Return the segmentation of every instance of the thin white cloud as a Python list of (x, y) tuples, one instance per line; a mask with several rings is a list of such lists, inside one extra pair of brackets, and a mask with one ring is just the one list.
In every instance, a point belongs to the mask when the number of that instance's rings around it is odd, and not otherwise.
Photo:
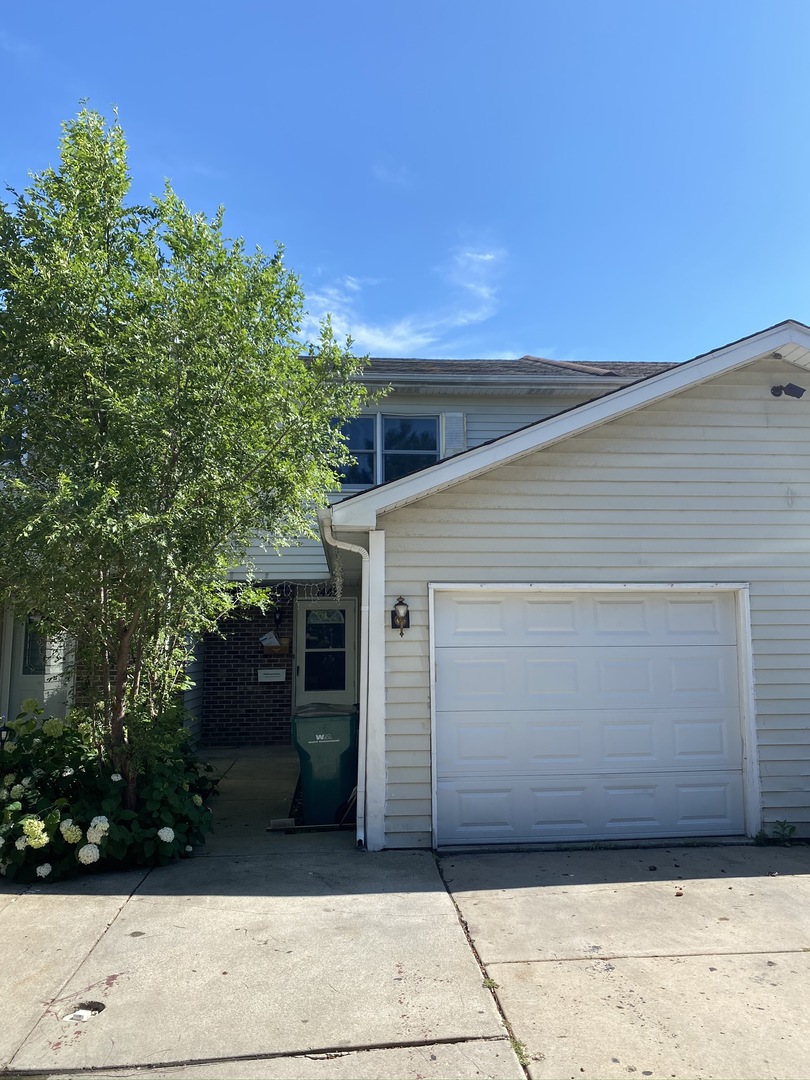
[(437, 310), (412, 313), (392, 320), (375, 321), (364, 314), (368, 307), (363, 289), (380, 283), (374, 280), (348, 276), (309, 293), (307, 297), (310, 315), (303, 329), (309, 337), (316, 337), (318, 323), (328, 313), (338, 337), (352, 336), (357, 352), (379, 355), (415, 356), (446, 351), (448, 338), (461, 329), (480, 324), (494, 315), (498, 308), (498, 278), (507, 253), (501, 249), (466, 246), (454, 250), (447, 261), (433, 270), (446, 284), (447, 299)]
[(20, 60), (28, 60), (36, 58), (39, 54), (39, 49), (31, 43), (27, 41), (13, 36), (4, 31), (0, 30), (0, 52)]
[(413, 186), (413, 177), (410, 171), (402, 165), (380, 162), (375, 162), (372, 166), (372, 174), (374, 179), (380, 183), (385, 185), (403, 188)]

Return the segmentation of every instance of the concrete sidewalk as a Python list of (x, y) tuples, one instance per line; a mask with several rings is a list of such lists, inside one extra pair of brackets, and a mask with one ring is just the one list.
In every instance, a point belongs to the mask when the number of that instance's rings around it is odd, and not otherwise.
[[(261, 779), (267, 767), (259, 755), (252, 762), (231, 765), (220, 802), (213, 803), (220, 827), (199, 856), (159, 870), (89, 876), (53, 886), (0, 886), (0, 1071), (55, 1079), (89, 1069), (97, 1077), (130, 1075), (146, 1066), (151, 1076), (262, 1078), (380, 1077), (407, 1078), (487, 1077), (506, 1080), (523, 1076), (495, 1004), (429, 851), (372, 854), (356, 851), (352, 832), (281, 835), (265, 831), (278, 810)], [(104, 1007), (85, 1022), (65, 1019), (87, 1002)]]

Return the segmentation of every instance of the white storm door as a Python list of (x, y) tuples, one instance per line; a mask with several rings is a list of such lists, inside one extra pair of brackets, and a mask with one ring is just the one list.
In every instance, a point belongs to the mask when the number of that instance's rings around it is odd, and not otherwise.
[(356, 598), (346, 598), (341, 601), (329, 600), (298, 601), (296, 605), (295, 652), (296, 676), (295, 708), (309, 704), (318, 703), (346, 706), (354, 704), (357, 699)]

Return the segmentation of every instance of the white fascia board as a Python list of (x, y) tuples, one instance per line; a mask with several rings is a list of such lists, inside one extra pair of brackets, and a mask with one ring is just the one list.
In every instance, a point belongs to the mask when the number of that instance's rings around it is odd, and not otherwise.
[(788, 322), (697, 358), (604, 397), (589, 402), (446, 460), (412, 475), (352, 497), (330, 508), (334, 527), (370, 528), (376, 525), (377, 515), (399, 508), (589, 429), (593, 428), (686, 389), (766, 357), (789, 344), (795, 344), (810, 352), (810, 329), (797, 323)]

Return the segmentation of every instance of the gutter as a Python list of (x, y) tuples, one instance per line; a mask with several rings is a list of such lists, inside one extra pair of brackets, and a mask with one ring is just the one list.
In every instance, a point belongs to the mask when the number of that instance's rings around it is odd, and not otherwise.
[(318, 510), (319, 529), (326, 544), (336, 549), (349, 551), (359, 555), (362, 561), (361, 576), (360, 633), (360, 677), (359, 700), (357, 793), (356, 797), (357, 819), (356, 835), (358, 848), (366, 848), (365, 830), (368, 714), (368, 686), (369, 682), (368, 655), (369, 627), (369, 553), (366, 548), (336, 539), (333, 535), (330, 508)]

